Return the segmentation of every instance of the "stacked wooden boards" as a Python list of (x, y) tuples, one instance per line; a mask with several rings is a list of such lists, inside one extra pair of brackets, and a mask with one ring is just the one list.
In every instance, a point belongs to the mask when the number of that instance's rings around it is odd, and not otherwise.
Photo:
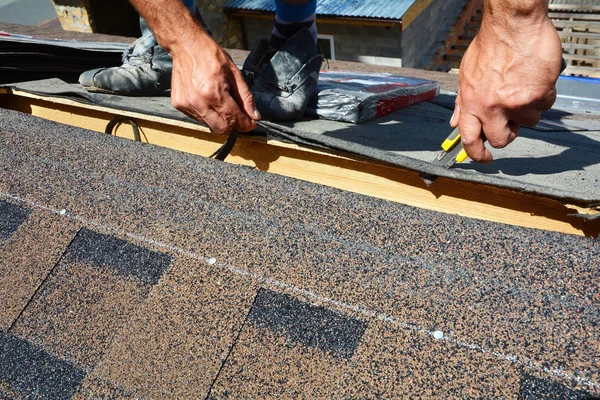
[(583, 1), (553, 0), (549, 6), (550, 11), (549, 15), (559, 34), (564, 52), (563, 56), (568, 62), (567, 74), (579, 75), (600, 78), (600, 5), (593, 5), (594, 2)]

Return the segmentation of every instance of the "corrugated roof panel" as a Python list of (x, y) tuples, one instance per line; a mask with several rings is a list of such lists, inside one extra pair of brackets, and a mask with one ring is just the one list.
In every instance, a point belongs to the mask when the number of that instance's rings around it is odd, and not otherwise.
[(225, 8), (236, 9), (252, 10), (257, 11), (266, 11), (275, 12), (275, 5), (274, 0), (232, 0), (225, 4)]
[[(319, 0), (317, 7), (317, 14), (328, 16), (361, 17), (368, 18), (400, 20), (406, 12), (417, 0), (396, 0), (392, 1), (386, 0)], [(275, 7), (274, 0), (231, 0), (225, 7), (231, 9), (238, 9), (260, 11), (275, 12)]]

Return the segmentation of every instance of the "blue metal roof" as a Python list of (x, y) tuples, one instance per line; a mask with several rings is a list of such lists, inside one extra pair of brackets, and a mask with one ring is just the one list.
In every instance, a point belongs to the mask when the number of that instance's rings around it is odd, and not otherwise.
[[(417, 0), (318, 0), (317, 7), (317, 15), (322, 16), (365, 17), (363, 18), (385, 19), (400, 20), (406, 12)], [(275, 12), (275, 4), (274, 0), (231, 0), (225, 6), (225, 8), (232, 9), (271, 12)]]

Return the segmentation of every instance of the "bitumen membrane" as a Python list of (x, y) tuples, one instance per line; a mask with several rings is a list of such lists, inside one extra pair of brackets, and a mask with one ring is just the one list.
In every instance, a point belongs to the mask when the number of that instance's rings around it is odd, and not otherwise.
[[(570, 113), (554, 109), (534, 128), (521, 128), (518, 139), (502, 150), (489, 147), (495, 159), (494, 163), (486, 165), (470, 161), (456, 164), (450, 169), (432, 163), (441, 150), (440, 144), (452, 130), (449, 126), (455, 96), (446, 92), (432, 101), (414, 105), (359, 124), (320, 119), (308, 119), (286, 122), (260, 121), (260, 130), (265, 135), (292, 142), (355, 154), (415, 171), (430, 177), (443, 177), (492, 186), (559, 200), (564, 203), (593, 207), (600, 203), (600, 119), (569, 119)], [(168, 94), (140, 98), (88, 92), (78, 84), (72, 84), (53, 78), (7, 84), (13, 89), (47, 97), (62, 97), (78, 103), (83, 107), (90, 104), (157, 117), (196, 123), (172, 106)]]
[(51, 122), (13, 111), (0, 109), (0, 303), (9, 305), (0, 309), (0, 394), (6, 398), (363, 398), (524, 398), (587, 399), (600, 397), (600, 245), (594, 239), (499, 224), (423, 210), (137, 142)]

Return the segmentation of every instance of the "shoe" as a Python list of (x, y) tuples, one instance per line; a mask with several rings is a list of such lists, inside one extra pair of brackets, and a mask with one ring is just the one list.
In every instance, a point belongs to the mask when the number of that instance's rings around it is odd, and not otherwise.
[(316, 93), (319, 73), (323, 61), (323, 57), (314, 42), (314, 38), (306, 27), (289, 39), (271, 59), (267, 61), (267, 55), (269, 44), (268, 40), (264, 38), (260, 39), (246, 60), (242, 69), (247, 82), (251, 90), (258, 110), (263, 118), (271, 120), (293, 120), (301, 118), (305, 113), (307, 105)]
[[(142, 17), (140, 17), (140, 27), (143, 35), (131, 44), (123, 55), (121, 67), (99, 68), (82, 73), (79, 78), (79, 82), (90, 92), (102, 92), (122, 95), (141, 96), (153, 96), (170, 89), (172, 72), (172, 59), (169, 53), (158, 44), (155, 37)], [(194, 15), (210, 35), (210, 32), (198, 12)]]

